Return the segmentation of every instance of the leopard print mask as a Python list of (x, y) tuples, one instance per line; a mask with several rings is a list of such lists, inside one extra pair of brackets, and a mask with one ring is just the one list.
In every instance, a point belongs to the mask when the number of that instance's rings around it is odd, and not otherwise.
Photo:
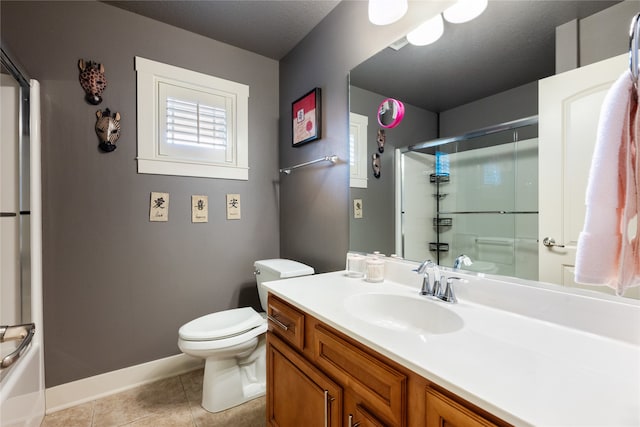
[(86, 100), (93, 105), (99, 105), (102, 101), (102, 94), (107, 85), (107, 81), (104, 72), (105, 70), (103, 65), (92, 61), (86, 62), (81, 58), (78, 65), (80, 70), (79, 81), (86, 94)]

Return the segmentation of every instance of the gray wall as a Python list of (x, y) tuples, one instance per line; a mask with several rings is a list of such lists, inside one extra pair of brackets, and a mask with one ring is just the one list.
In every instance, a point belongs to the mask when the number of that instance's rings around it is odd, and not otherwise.
[[(258, 304), (253, 273), (253, 260), (279, 256), (278, 185), (278, 62), (97, 2), (2, 2), (1, 40), (42, 86), (45, 366), (47, 387), (179, 353), (176, 343), (178, 326), (198, 316), (232, 307)], [(137, 55), (250, 85), (249, 116), (249, 182), (136, 174), (136, 103), (134, 59)], [(108, 107), (122, 115), (122, 133), (117, 150), (108, 154), (100, 152), (94, 128), (96, 107), (86, 103), (79, 83), (77, 63), (80, 58), (96, 60), (105, 64), (108, 83), (100, 109)], [(149, 223), (150, 191), (170, 192), (170, 219), (168, 223)], [(190, 223), (190, 195), (208, 194), (210, 203), (208, 224)], [(242, 200), (242, 220), (225, 220), (225, 193), (240, 193)], [(336, 184), (328, 183), (327, 192)]]
[[(412, 11), (396, 24), (380, 27), (369, 24), (367, 16), (367, 1), (343, 1), (292, 51), (280, 63), (280, 168), (331, 154), (337, 154), (342, 161), (334, 166), (319, 165), (302, 169), (280, 179), (281, 197), (281, 256), (298, 259), (315, 267), (317, 272), (322, 272), (344, 268), (345, 256), (349, 248), (349, 219), (348, 116), (348, 72), (367, 58), (404, 35), (403, 29), (417, 24), (426, 17), (444, 8), (447, 3), (437, 2), (412, 2)], [(320, 87), (323, 92), (323, 136), (321, 140), (298, 147), (291, 147), (291, 103), (314, 87)]]
[(575, 20), (558, 27), (556, 31), (556, 74), (590, 64), (625, 53), (629, 52), (629, 28), (632, 17), (640, 11), (640, 0), (627, 0), (580, 20)]
[(581, 67), (593, 63), (628, 52), (629, 46), (629, 28), (632, 17), (640, 11), (640, 0), (627, 0), (579, 21), (579, 62)]
[(437, 114), (405, 103), (405, 115), (401, 126), (386, 130), (386, 141), (384, 153), (381, 154), (381, 177), (376, 179), (370, 166), (372, 153), (378, 153), (377, 132), (380, 128), (376, 117), (378, 106), (387, 97), (350, 85), (350, 111), (369, 117), (368, 128), (367, 171), (368, 177), (367, 188), (351, 188), (351, 199), (358, 198), (363, 199), (363, 219), (353, 219), (353, 202), (350, 203), (350, 250), (365, 252), (379, 251), (388, 255), (395, 252), (395, 149), (437, 138)]
[(538, 114), (538, 86), (537, 81), (508, 90), (440, 113), (440, 137), (449, 137), (461, 135), (471, 131)]

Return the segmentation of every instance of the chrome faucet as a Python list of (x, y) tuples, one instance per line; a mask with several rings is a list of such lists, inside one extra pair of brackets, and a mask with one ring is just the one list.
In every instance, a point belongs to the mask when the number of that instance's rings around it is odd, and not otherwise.
[[(439, 277), (438, 279), (439, 271), (437, 265), (430, 260), (427, 260), (420, 264), (420, 265), (415, 271), (423, 276), (422, 286), (420, 293), (422, 295), (435, 295), (436, 289), (439, 289)], [(429, 270), (433, 270), (434, 280), (433, 286), (431, 284)]]
[(438, 295), (438, 298), (446, 302), (452, 303), (456, 303), (457, 299), (454, 292), (453, 283), (454, 280), (463, 280), (458, 277), (450, 277), (446, 279), (446, 283), (445, 288), (441, 295)]
[(454, 260), (453, 269), (454, 271), (461, 270), (462, 265), (463, 266), (468, 266), (472, 265), (472, 261), (471, 260), (467, 255), (461, 254)]
[[(463, 280), (458, 277), (453, 277), (445, 278), (445, 276), (440, 274), (439, 270), (436, 264), (430, 260), (426, 260), (417, 268), (414, 271), (423, 276), (422, 286), (420, 291), (420, 295), (433, 296), (443, 301), (456, 304), (457, 300), (454, 293), (453, 280)], [(471, 261), (468, 256), (462, 255), (457, 258), (454, 264), (454, 270), (459, 270), (461, 264), (470, 265)], [(432, 274), (434, 279), (431, 285), (429, 270), (433, 270)]]

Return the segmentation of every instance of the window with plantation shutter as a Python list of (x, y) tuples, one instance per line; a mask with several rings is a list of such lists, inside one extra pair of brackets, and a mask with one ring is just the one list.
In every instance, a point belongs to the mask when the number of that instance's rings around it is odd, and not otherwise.
[(168, 144), (183, 145), (227, 150), (227, 132), (226, 109), (222, 107), (217, 107), (191, 101), (187, 101), (171, 97), (166, 97), (166, 138)]
[(214, 77), (136, 57), (136, 68), (138, 79), (138, 173), (151, 173), (247, 180), (248, 176), (248, 86)]

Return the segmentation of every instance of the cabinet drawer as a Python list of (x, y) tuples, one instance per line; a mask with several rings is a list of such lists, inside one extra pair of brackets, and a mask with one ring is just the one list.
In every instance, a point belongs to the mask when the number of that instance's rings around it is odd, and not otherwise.
[(269, 330), (276, 334), (286, 341), (295, 348), (302, 351), (304, 347), (304, 332), (305, 320), (304, 313), (296, 309), (287, 303), (269, 293), (268, 302), (268, 306), (267, 313), (269, 321)]
[(480, 427), (496, 427), (496, 425), (473, 411), (450, 398), (435, 390), (431, 389), (427, 389), (426, 402), (426, 427), (436, 427), (450, 425), (457, 426)]
[(406, 405), (406, 376), (387, 365), (321, 326), (317, 325), (314, 331), (313, 348), (315, 361), (320, 368), (335, 379), (339, 383), (350, 389), (361, 398), (366, 407), (375, 408), (376, 414), (390, 424), (397, 426), (406, 426), (406, 417), (403, 409)]

